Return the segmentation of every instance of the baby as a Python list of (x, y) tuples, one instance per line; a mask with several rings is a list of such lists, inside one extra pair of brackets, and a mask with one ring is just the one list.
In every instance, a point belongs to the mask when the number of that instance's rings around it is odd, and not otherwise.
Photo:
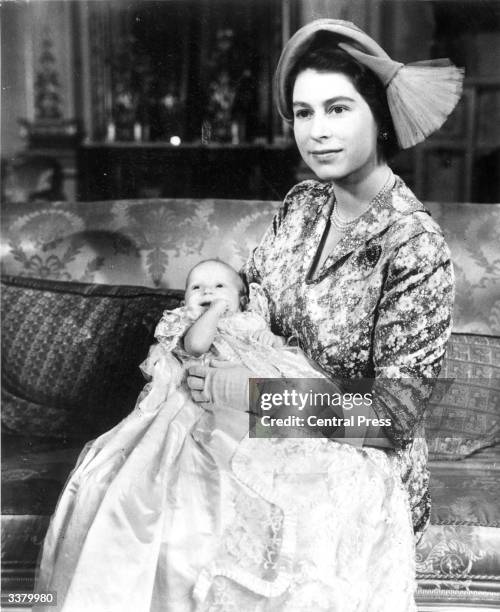
[[(248, 305), (248, 291), (245, 281), (231, 266), (219, 260), (210, 259), (203, 261), (192, 268), (186, 280), (185, 303), (188, 312), (196, 319), (184, 336), (184, 348), (186, 352), (194, 356), (199, 356), (209, 351), (214, 341), (219, 320), (223, 316), (243, 310)], [(259, 329), (253, 335), (255, 340), (268, 345), (278, 347), (285, 345), (284, 338), (274, 335), (269, 329)]]
[[(150, 378), (133, 411), (116, 426), (85, 446), (60, 498), (45, 540), (36, 591), (58, 591), (58, 611), (69, 612), (136, 610), (184, 612), (212, 607), (220, 581), (229, 579), (228, 589), (253, 588), (255, 598), (270, 591), (284, 592), (289, 576), (290, 551), (297, 547), (296, 567), (309, 564), (309, 530), (322, 522), (308, 520), (310, 502), (320, 494), (326, 497), (319, 506), (326, 509), (324, 524), (340, 509), (351, 489), (351, 480), (343, 478), (340, 484), (329, 480), (348, 468), (355, 474), (354, 481), (364, 476), (371, 485), (370, 496), (384, 490), (369, 458), (348, 445), (332, 444), (326, 439), (267, 439), (250, 437), (248, 413), (216, 401), (211, 410), (194, 403), (184, 375), (191, 363), (209, 364), (214, 357), (246, 368), (253, 376), (268, 378), (308, 378), (321, 376), (300, 350), (292, 349), (270, 331), (266, 297), (260, 285), (247, 285), (234, 269), (219, 260), (208, 260), (196, 265), (188, 274), (184, 306), (164, 313), (155, 331), (156, 342), (142, 368)], [(273, 571), (254, 563), (255, 559), (272, 560)], [(296, 524), (296, 516), (307, 517), (306, 524)], [(318, 474), (322, 475), (326, 486), (317, 486)]]

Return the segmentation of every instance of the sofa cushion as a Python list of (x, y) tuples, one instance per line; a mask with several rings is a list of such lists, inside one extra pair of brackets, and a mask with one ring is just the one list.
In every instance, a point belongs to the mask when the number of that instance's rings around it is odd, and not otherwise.
[(417, 576), (419, 580), (421, 595), (438, 590), (449, 588), (464, 592), (457, 599), (464, 595), (469, 588), (473, 589), (476, 581), (480, 581), (486, 590), (497, 588), (500, 577), (500, 446), (484, 449), (461, 461), (453, 462), (431, 462), (430, 488), (432, 500), (431, 522), (417, 548)]
[(38, 436), (85, 439), (110, 427), (131, 410), (142, 387), (145, 383), (138, 366), (145, 357), (153, 338), (154, 328), (164, 309), (178, 307), (182, 293), (144, 288), (71, 283), (18, 277), (2, 277), (2, 423), (9, 431)]
[(459, 459), (465, 457), (478, 450), (500, 442), (500, 337), (482, 336), (470, 334), (452, 334), (448, 346), (442, 369), (431, 399), (426, 416), (426, 433), (431, 459)]

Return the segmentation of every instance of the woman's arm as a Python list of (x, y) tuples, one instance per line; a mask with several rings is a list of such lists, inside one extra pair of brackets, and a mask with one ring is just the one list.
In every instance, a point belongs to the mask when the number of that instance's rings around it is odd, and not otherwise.
[(212, 302), (209, 307), (191, 326), (187, 331), (184, 337), (184, 347), (185, 351), (194, 356), (199, 356), (209, 351), (215, 336), (217, 328), (217, 324), (221, 316), (227, 309), (227, 301), (218, 299)]
[[(275, 215), (272, 222), (265, 233), (260, 243), (251, 254), (242, 270), (249, 284), (254, 283), (259, 284), (265, 273), (266, 263), (273, 260), (268, 255), (274, 252), (274, 242), (282, 224), (294, 203), (294, 197), (309, 189), (307, 180), (292, 188), (285, 198), (283, 205)], [(365, 407), (363, 413), (370, 421), (368, 426), (360, 426), (355, 429), (350, 427), (350, 444), (357, 446), (365, 445), (381, 448), (393, 448), (393, 443), (387, 437), (383, 428), (372, 424), (374, 420), (379, 417), (372, 407)], [(331, 381), (331, 394), (339, 394), (341, 390), (335, 381)], [(330, 416), (346, 417), (350, 415), (342, 412), (341, 408), (337, 407), (335, 415)], [(343, 437), (335, 439), (340, 442), (346, 441)]]
[(399, 247), (390, 264), (378, 309), (378, 314), (373, 336), (373, 356), (375, 368), (375, 382), (372, 391), (374, 411), (379, 418), (389, 418), (392, 424), (384, 430), (396, 447), (403, 446), (412, 439), (415, 429), (422, 420), (425, 408), (440, 370), (445, 351), (446, 344), (451, 332), (451, 320), (454, 298), (454, 276), (449, 250), (443, 237), (438, 233), (425, 232), (410, 238)]
[(273, 253), (275, 247), (274, 243), (282, 225), (289, 213), (293, 212), (294, 208), (300, 207), (300, 201), (296, 201), (297, 197), (302, 193), (307, 193), (309, 185), (312, 181), (304, 181), (291, 188), (284, 198), (283, 203), (274, 216), (272, 221), (265, 232), (258, 246), (252, 251), (242, 269), (241, 272), (246, 278), (248, 284), (253, 283), (260, 284), (263, 276), (266, 274), (266, 268), (273, 265), (272, 260), (269, 255)]

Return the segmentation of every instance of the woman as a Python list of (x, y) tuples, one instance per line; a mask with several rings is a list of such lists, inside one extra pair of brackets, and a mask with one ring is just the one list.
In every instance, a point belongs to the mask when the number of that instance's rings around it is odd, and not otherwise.
[[(414, 117), (409, 131), (389, 108), (379, 79), (359, 60), (360, 49), (337, 50), (338, 35), (378, 52), (385, 75), (396, 67), (366, 35), (345, 22), (326, 20), (311, 24), (297, 33), (284, 50), (277, 73), (278, 106), (285, 117), (291, 118), (300, 152), (320, 180), (301, 183), (288, 194), (283, 207), (244, 269), (256, 297), (251, 305), (271, 321), (277, 334), (296, 338), (309, 357), (333, 379), (372, 379), (373, 415), (388, 419), (391, 425), (381, 431), (367, 430), (364, 447), (325, 438), (256, 439), (248, 435), (247, 388), (251, 371), (224, 361), (216, 367), (191, 367), (189, 381), (195, 401), (212, 403), (207, 413), (191, 403), (177, 359), (154, 349), (144, 366), (153, 379), (140, 396), (135, 410), (123, 421), (85, 447), (59, 501), (44, 544), (37, 591), (57, 591), (57, 608), (66, 612), (263, 611), (389, 612), (414, 610), (414, 531), (419, 536), (429, 516), (425, 446), (419, 434), (422, 405), (430, 387), (426, 380), (437, 375), (450, 329), (453, 283), (448, 251), (438, 227), (385, 161), (389, 149), (420, 137)], [(156, 330), (168, 349), (198, 353), (219, 347), (218, 356), (253, 354), (235, 337), (246, 328), (235, 316), (232, 344), (197, 338), (199, 317), (188, 332), (170, 312)], [(231, 297), (234, 310), (245, 301), (240, 278), (214, 262), (204, 262), (187, 293), (207, 285)], [(272, 351), (262, 347), (261, 358), (241, 359), (263, 377)], [(401, 82), (391, 81), (401, 96)]]
[[(386, 159), (399, 148), (412, 146), (440, 127), (459, 99), (463, 73), (447, 62), (404, 66), (394, 61), (367, 35), (349, 22), (325, 19), (310, 23), (297, 32), (285, 46), (276, 72), (277, 109), (292, 125), (301, 157), (320, 180), (303, 181), (289, 192), (283, 206), (244, 269), (248, 281), (259, 283), (267, 297), (274, 332), (284, 336), (297, 338), (302, 349), (333, 378), (373, 380), (373, 416), (390, 419), (391, 427), (367, 432), (365, 445), (387, 449), (373, 451), (384, 456), (393, 472), (404, 485), (416, 539), (420, 537), (428, 521), (430, 512), (426, 446), (422, 434), (422, 410), (441, 365), (450, 330), (454, 288), (450, 255), (440, 229), (401, 179), (392, 174)], [(377, 564), (367, 565), (366, 593), (358, 599), (343, 592), (342, 580), (331, 579), (331, 588), (336, 594), (335, 604), (318, 602), (300, 609), (413, 610), (412, 582), (395, 579), (412, 569), (397, 556), (405, 536), (388, 543), (389, 532), (364, 530), (361, 517), (359, 538), (371, 539), (371, 560), (393, 558), (386, 570), (395, 574), (375, 577)], [(222, 367), (192, 367), (188, 381), (194, 401), (247, 409), (249, 371), (226, 364)], [(371, 512), (365, 498), (353, 496), (350, 517), (360, 517)], [(336, 549), (330, 554), (337, 559), (338, 577), (350, 553)], [(282, 599), (261, 609), (278, 610), (295, 609), (294, 604)], [(400, 521), (401, 508), (394, 506), (388, 520)], [(343, 520), (341, 512), (330, 521)]]

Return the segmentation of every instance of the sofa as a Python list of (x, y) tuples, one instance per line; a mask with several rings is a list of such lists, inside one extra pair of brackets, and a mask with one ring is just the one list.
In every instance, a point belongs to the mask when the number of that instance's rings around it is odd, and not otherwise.
[[(1, 249), (2, 299), (2, 590), (31, 590), (40, 547), (59, 494), (85, 442), (111, 427), (132, 409), (144, 381), (138, 368), (153, 340), (154, 326), (164, 309), (179, 306), (186, 272), (199, 259), (217, 256), (239, 267), (264, 231), (280, 203), (258, 201), (153, 199), (77, 203), (63, 202), (4, 206)], [(452, 252), (457, 284), (453, 331), (441, 375), (426, 416), (430, 456), (432, 507), (431, 524), (417, 547), (418, 601), (420, 611), (500, 608), (500, 252), (500, 204), (426, 204), (444, 231)]]

